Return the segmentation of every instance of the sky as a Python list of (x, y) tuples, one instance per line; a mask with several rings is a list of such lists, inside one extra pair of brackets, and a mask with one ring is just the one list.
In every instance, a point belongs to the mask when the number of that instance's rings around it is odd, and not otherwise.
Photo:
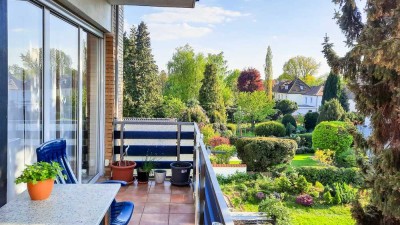
[(166, 70), (167, 64), (171, 58), (176, 48), (188, 44), (194, 48), (196, 52), (209, 53), (218, 53), (222, 51), (228, 63), (229, 69), (242, 69), (250, 67), (257, 68), (263, 75), (267, 47), (271, 46), (273, 57), (273, 65), (274, 79), (281, 75), (283, 64), (292, 57), (300, 55), (314, 58), (321, 65), (317, 75), (323, 75), (331, 71), (321, 52), (322, 48), (323, 37), (327, 34), (339, 55), (344, 55), (347, 49), (344, 43), (345, 38), (334, 19), (335, 6), (330, 0), (200, 0), (194, 9), (185, 9), (129, 6), (125, 6), (125, 20), (124, 28), (127, 32), (132, 25), (137, 26), (142, 20), (149, 26), (153, 54), (160, 70)]

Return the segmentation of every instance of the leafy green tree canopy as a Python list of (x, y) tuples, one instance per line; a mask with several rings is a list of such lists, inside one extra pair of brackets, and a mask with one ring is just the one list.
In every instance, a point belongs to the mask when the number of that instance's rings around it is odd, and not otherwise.
[(304, 79), (307, 75), (315, 75), (318, 71), (320, 64), (316, 62), (316, 60), (311, 57), (299, 56), (297, 56), (290, 59), (284, 64), (283, 69), (283, 76), (287, 78), (289, 79), (287, 80), (293, 80), (296, 78)]
[(284, 115), (293, 113), (294, 112), (298, 109), (298, 106), (296, 102), (289, 100), (285, 99), (283, 100), (277, 101), (275, 107), (277, 109)]

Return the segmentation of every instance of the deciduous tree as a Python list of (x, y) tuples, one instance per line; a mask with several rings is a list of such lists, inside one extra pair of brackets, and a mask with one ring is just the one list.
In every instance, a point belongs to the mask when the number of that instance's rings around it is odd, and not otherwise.
[(297, 56), (290, 59), (284, 64), (283, 69), (283, 74), (287, 77), (291, 78), (291, 80), (295, 79), (296, 78), (304, 79), (307, 75), (315, 75), (318, 71), (320, 64), (316, 62), (316, 60), (311, 57), (299, 56)]
[(177, 48), (172, 58), (167, 64), (169, 77), (167, 84), (165, 95), (175, 97), (181, 99), (184, 103), (191, 99), (198, 99), (199, 92), (201, 85), (201, 80), (203, 79), (206, 60), (202, 54), (196, 54), (193, 49), (193, 48), (187, 45)]
[(261, 80), (261, 76), (259, 71), (253, 68), (249, 68), (242, 71), (238, 79), (237, 87), (240, 92), (251, 92), (260, 91), (264, 90), (263, 81)]

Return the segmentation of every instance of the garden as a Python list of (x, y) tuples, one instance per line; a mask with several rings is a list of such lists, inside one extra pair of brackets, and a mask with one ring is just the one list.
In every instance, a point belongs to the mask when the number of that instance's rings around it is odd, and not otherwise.
[[(353, 135), (356, 131), (354, 124), (347, 114), (340, 115), (343, 121), (320, 121), (320, 114), (316, 112), (310, 112), (305, 115), (292, 116), (289, 109), (287, 114), (279, 116), (274, 120), (270, 119), (267, 121), (254, 124), (212, 124), (201, 127), (205, 142), (212, 150), (211, 161), (215, 164), (229, 164), (238, 159), (247, 166), (248, 173), (238, 173), (227, 176), (218, 176), (219, 183), (232, 211), (245, 212), (264, 212), (270, 217), (276, 219), (277, 224), (355, 224), (351, 211), (351, 203), (355, 200), (367, 201), (367, 193), (357, 191), (364, 181), (356, 165), (356, 155), (353, 144)], [(338, 101), (329, 101), (325, 104), (338, 108)]]

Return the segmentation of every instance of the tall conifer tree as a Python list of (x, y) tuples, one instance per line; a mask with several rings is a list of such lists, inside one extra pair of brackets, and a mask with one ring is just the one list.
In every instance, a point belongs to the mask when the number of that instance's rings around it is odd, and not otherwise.
[(269, 45), (268, 47), (266, 56), (265, 67), (265, 89), (269, 100), (272, 100), (272, 95), (273, 77), (272, 58), (273, 58), (272, 51)]
[(202, 81), (202, 85), (199, 92), (199, 100), (200, 104), (204, 109), (211, 120), (211, 122), (226, 122), (225, 109), (221, 90), (220, 89), (218, 81), (217, 68), (215, 64), (211, 63), (206, 65), (204, 74), (204, 78)]

